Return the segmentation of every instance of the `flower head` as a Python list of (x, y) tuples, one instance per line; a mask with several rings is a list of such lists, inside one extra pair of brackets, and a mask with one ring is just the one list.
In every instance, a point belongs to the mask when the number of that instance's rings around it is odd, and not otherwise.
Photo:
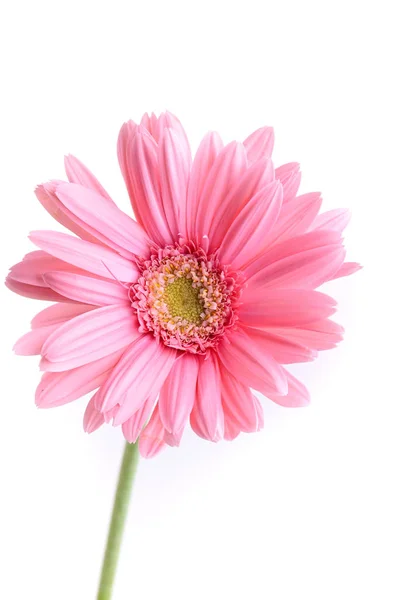
[(196, 354), (206, 354), (207, 349), (216, 347), (220, 338), (224, 335), (226, 328), (232, 326), (236, 319), (234, 308), (240, 290), (236, 285), (235, 274), (231, 274), (221, 267), (215, 257), (208, 257), (204, 250), (179, 245), (162, 249), (141, 264), (141, 275), (137, 283), (130, 287), (131, 306), (136, 309), (141, 332), (151, 332), (167, 346)]
[(271, 160), (274, 133), (267, 126), (256, 131), (244, 141), (224, 145), (217, 133), (206, 134), (192, 161), (186, 134), (177, 118), (167, 112), (159, 117), (145, 115), (140, 124), (124, 123), (118, 139), (118, 158), (137, 221), (120, 211), (106, 191), (84, 165), (70, 155), (65, 160), (68, 182), (54, 181), (38, 186), (36, 196), (49, 213), (75, 235), (38, 230), (29, 237), (38, 248), (11, 269), (6, 283), (12, 291), (25, 296), (55, 302), (33, 318), (32, 329), (15, 344), (17, 354), (40, 354), (43, 375), (36, 393), (36, 404), (43, 408), (59, 406), (94, 391), (84, 414), (84, 429), (90, 433), (107, 421), (120, 428), (128, 442), (139, 440), (141, 455), (152, 456), (166, 445), (179, 445), (187, 421), (198, 435), (208, 440), (233, 439), (241, 432), (259, 431), (263, 424), (262, 406), (251, 390), (257, 390), (283, 406), (303, 406), (310, 400), (306, 388), (281, 365), (314, 360), (318, 351), (334, 347), (342, 337), (342, 328), (328, 318), (335, 312), (335, 300), (316, 290), (323, 282), (355, 272), (360, 265), (346, 262), (341, 234), (349, 219), (348, 211), (340, 209), (320, 214), (320, 193), (297, 194), (301, 178), (297, 162), (275, 169)]

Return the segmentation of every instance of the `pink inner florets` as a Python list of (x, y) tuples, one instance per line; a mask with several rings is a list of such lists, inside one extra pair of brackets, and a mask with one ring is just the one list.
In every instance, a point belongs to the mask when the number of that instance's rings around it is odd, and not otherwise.
[(240, 292), (237, 273), (228, 273), (219, 264), (215, 256), (208, 257), (203, 250), (188, 246), (177, 245), (160, 249), (147, 260), (143, 260), (139, 265), (141, 275), (137, 283), (131, 286), (129, 294), (132, 306), (136, 309), (139, 321), (139, 327), (142, 332), (151, 332), (168, 346), (178, 349), (203, 354), (207, 349), (216, 345), (226, 329), (236, 322), (235, 309)]

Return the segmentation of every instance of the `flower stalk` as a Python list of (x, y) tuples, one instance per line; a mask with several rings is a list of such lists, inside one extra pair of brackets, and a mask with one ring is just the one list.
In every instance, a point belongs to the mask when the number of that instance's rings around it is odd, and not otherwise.
[(119, 478), (116, 490), (113, 509), (110, 523), (99, 586), (97, 600), (110, 600), (112, 596), (112, 592), (118, 561), (125, 523), (127, 515), (134, 477), (136, 473), (139, 455), (138, 442), (134, 444), (126, 443), (119, 474)]

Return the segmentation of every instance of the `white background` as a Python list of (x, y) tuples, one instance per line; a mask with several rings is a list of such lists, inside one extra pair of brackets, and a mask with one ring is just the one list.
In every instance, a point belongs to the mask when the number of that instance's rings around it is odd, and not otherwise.
[[(306, 409), (284, 409), (264, 401), (266, 426), (260, 434), (244, 435), (232, 443), (209, 444), (188, 432), (180, 449), (169, 449), (154, 460), (140, 462), (115, 590), (115, 600), (165, 598), (169, 600), (243, 598), (277, 600), (396, 599), (400, 598), (399, 563), (399, 321), (399, 160), (398, 25), (394, 2), (342, 1), (301, 1), (103, 2), (33, 0), (5, 3), (1, 20), (1, 273), (31, 249), (26, 233), (55, 226), (33, 196), (36, 183), (63, 176), (62, 155), (72, 153), (88, 164), (122, 208), (130, 209), (116, 160), (115, 144), (120, 124), (129, 117), (138, 120), (145, 111), (169, 109), (181, 118), (195, 147), (207, 129), (219, 130), (226, 141), (245, 138), (251, 130), (268, 123), (276, 130), (276, 164), (297, 159), (303, 165), (302, 191), (322, 190), (326, 208), (349, 206), (354, 216), (346, 235), (349, 259), (363, 262), (364, 271), (326, 287), (341, 302), (337, 320), (347, 328), (341, 348), (322, 354), (318, 361), (294, 369), (312, 392), (312, 405)], [(123, 442), (119, 431), (107, 426), (90, 437), (82, 432), (83, 400), (49, 411), (35, 409), (33, 398), (39, 376), (36, 358), (15, 357), (10, 350), (16, 338), (29, 329), (29, 321), (42, 305), (2, 290), (1, 490), (1, 598), (54, 600), (94, 598)]]

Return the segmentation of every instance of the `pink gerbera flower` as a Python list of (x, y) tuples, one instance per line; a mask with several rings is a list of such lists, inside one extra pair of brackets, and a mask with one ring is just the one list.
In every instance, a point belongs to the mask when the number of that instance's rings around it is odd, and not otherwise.
[(34, 231), (29, 238), (41, 249), (30, 253), (11, 270), (6, 283), (12, 291), (27, 297), (56, 302), (33, 318), (32, 329), (15, 344), (16, 353), (26, 355), (40, 354), (43, 376), (36, 393), (36, 403), (41, 409), (62, 405), (95, 390), (84, 415), (84, 429), (91, 433), (106, 421), (120, 426), (128, 443), (138, 440), (142, 456), (154, 456), (165, 444), (179, 445), (187, 421), (199, 436), (212, 441), (235, 438), (241, 432), (255, 432), (263, 426), (262, 406), (251, 390), (257, 390), (282, 406), (303, 406), (310, 400), (306, 388), (281, 365), (314, 360), (318, 351), (334, 347), (342, 339), (343, 328), (329, 319), (335, 310), (335, 300), (315, 289), (328, 280), (353, 273), (360, 265), (346, 262), (341, 234), (348, 221), (348, 211), (340, 209), (320, 214), (321, 198), (319, 192), (297, 196), (300, 180), (299, 165), (293, 162), (274, 169), (271, 159), (274, 132), (268, 127), (257, 130), (244, 141), (224, 145), (216, 132), (206, 134), (192, 162), (188, 140), (178, 119), (168, 112), (159, 117), (144, 115), (139, 126), (131, 121), (123, 125), (118, 140), (118, 158), (137, 221), (122, 213), (93, 175), (74, 156), (65, 157), (68, 182), (54, 181), (38, 186), (36, 196), (49, 213), (76, 236), (50, 231)]

